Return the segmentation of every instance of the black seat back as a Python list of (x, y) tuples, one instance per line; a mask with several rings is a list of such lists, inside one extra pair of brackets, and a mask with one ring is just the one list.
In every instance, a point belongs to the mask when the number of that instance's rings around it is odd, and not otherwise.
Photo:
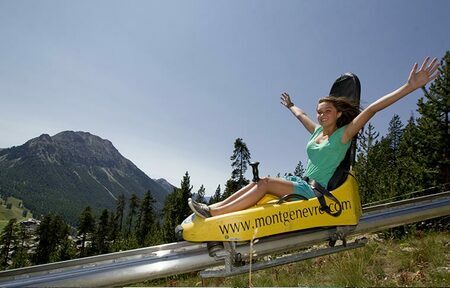
[[(351, 73), (345, 73), (335, 80), (330, 91), (330, 96), (339, 97), (346, 97), (351, 99), (359, 105), (360, 101), (361, 86), (358, 78), (355, 74)], [(327, 190), (330, 191), (335, 189), (344, 183), (346, 179), (351, 167), (355, 163), (356, 149), (356, 136), (352, 141), (343, 161), (339, 165), (336, 169), (334, 173), (327, 186)]]

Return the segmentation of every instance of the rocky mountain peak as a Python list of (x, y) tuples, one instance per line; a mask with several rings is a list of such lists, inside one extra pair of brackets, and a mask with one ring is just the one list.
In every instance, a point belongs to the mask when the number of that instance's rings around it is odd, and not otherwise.
[(32, 139), (23, 144), (29, 147), (41, 146), (45, 146), (51, 144), (53, 141), (49, 134), (43, 134), (38, 137)]
[(79, 163), (86, 163), (86, 161), (90, 164), (97, 164), (108, 167), (116, 165), (127, 165), (127, 162), (109, 140), (103, 139), (98, 136), (85, 132), (80, 131), (76, 132), (72, 131), (64, 131), (53, 136), (52, 138), (57, 147), (63, 161), (69, 161)]

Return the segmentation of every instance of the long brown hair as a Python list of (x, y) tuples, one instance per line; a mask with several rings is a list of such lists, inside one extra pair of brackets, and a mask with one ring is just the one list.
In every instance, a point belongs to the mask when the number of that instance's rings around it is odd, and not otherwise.
[(319, 99), (319, 103), (328, 102), (332, 104), (336, 108), (338, 112), (341, 112), (341, 116), (337, 120), (336, 124), (338, 128), (339, 128), (348, 124), (360, 113), (360, 108), (357, 103), (356, 103), (350, 99), (345, 97), (341, 97), (327, 96)]

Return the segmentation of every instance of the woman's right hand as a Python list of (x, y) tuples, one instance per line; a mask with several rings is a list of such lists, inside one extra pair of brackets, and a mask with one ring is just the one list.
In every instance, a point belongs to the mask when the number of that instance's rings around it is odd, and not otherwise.
[(294, 106), (293, 102), (291, 101), (290, 96), (287, 92), (283, 92), (285, 93), (282, 93), (281, 100), (281, 104), (288, 108), (288, 109), (292, 107), (293, 106)]
[(300, 108), (296, 106), (294, 108), (294, 103), (291, 101), (290, 96), (287, 92), (285, 92), (281, 94), (281, 104), (289, 109), (294, 115), (303, 125), (310, 133), (313, 133), (318, 125), (310, 119), (304, 111)]

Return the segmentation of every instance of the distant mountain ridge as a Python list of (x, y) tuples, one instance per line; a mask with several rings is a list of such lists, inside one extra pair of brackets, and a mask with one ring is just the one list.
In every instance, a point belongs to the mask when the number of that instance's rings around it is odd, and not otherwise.
[(105, 208), (114, 211), (117, 197), (123, 193), (127, 201), (134, 192), (140, 199), (148, 189), (156, 201), (155, 208), (160, 209), (168, 193), (167, 187), (171, 184), (164, 180), (158, 182), (150, 178), (129, 160), (123, 157), (110, 141), (86, 132), (65, 131), (52, 136), (45, 134), (27, 141), (24, 145), (0, 149), (0, 195), (10, 195), (22, 199), (26, 207), (32, 210), (34, 215), (47, 214), (51, 212), (61, 214), (70, 222), (75, 223), (81, 212), (87, 206), (91, 206), (95, 212)]
[(163, 178), (158, 178), (160, 179), (152, 179), (154, 180), (169, 193), (172, 193), (173, 191), (176, 187)]

